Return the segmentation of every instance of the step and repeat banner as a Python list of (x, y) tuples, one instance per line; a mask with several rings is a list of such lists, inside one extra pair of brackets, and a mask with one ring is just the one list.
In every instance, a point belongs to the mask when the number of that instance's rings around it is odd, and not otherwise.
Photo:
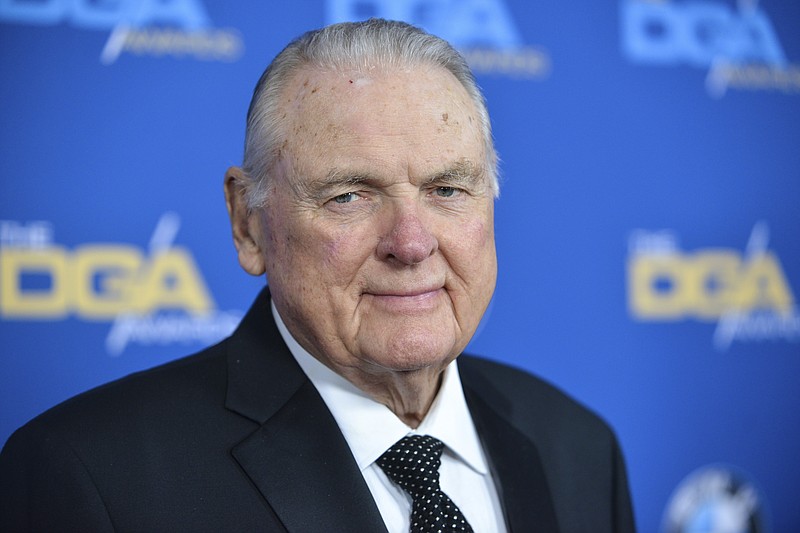
[(0, 443), (29, 418), (80, 391), (197, 350), (227, 335), (235, 326), (265, 281), (247, 276), (237, 265), (222, 194), (224, 169), (241, 161), (245, 116), (253, 86), (266, 65), (293, 36), (328, 23), (376, 16), (408, 20), (453, 42), (468, 58), (488, 99), (502, 165), (502, 192), (495, 208), (500, 272), (495, 298), (469, 350), (537, 373), (592, 407), (614, 426), (625, 449), (638, 525), (642, 532), (800, 532), (800, 351), (800, 4), (794, 0), (628, 0), (597, 2), (550, 0), (327, 0), (226, 2), (222, 0), (0, 0)]

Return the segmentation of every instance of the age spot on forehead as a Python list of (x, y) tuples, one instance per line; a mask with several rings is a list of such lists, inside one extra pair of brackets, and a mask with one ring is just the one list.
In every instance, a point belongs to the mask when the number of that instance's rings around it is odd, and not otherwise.
[(364, 87), (371, 84), (372, 82), (371, 78), (365, 77), (357, 77), (359, 78), (350, 79), (349, 81), (355, 88), (359, 88)]

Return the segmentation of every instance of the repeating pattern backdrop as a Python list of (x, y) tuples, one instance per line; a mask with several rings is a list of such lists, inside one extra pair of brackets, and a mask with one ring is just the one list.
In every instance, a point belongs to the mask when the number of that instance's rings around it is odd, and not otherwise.
[(264, 281), (244, 275), (236, 262), (222, 196), (223, 171), (241, 160), (245, 114), (253, 86), (264, 67), (291, 37), (326, 23), (377, 16), (409, 20), (455, 43), (467, 56), (487, 97), (502, 163), (503, 185), (496, 218), (500, 273), (495, 298), (469, 350), (534, 371), (592, 407), (615, 427), (626, 452), (638, 525), (642, 531), (800, 531), (800, 315), (796, 300), (800, 284), (800, 3), (793, 0), (625, 0), (610, 2), (539, 0), (317, 0), (226, 2), (219, 0), (1, 0), (0, 17), (0, 442), (33, 415), (87, 388), (192, 352), (224, 336), (234, 327)]

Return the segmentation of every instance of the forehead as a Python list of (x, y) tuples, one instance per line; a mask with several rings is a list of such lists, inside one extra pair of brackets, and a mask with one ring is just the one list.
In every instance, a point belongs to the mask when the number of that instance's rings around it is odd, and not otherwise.
[(423, 65), (404, 69), (334, 71), (306, 68), (298, 71), (287, 86), (283, 96), (287, 132), (284, 147), (297, 171), (307, 174), (327, 173), (332, 166), (364, 165), (373, 166), (407, 164), (411, 172), (417, 167), (447, 165), (448, 161), (469, 160), (480, 166), (485, 158), (478, 113), (467, 92), (451, 73), (440, 67)]

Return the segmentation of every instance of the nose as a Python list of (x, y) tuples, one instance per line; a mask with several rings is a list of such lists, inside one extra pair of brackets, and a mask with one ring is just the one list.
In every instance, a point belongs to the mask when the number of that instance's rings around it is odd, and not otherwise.
[(413, 200), (409, 200), (401, 204), (393, 206), (389, 215), (391, 221), (389, 226), (379, 242), (377, 252), (381, 259), (407, 265), (417, 264), (429, 257), (438, 249), (438, 242), (432, 231), (431, 223), (426, 221), (421, 212), (420, 206)]

